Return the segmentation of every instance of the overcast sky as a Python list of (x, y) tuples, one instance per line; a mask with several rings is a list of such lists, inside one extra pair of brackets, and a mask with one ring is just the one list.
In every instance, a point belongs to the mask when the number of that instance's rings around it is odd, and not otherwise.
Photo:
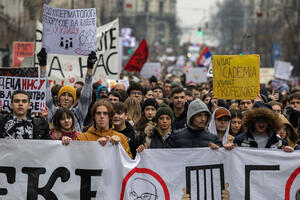
[(224, 0), (177, 0), (177, 17), (179, 20), (179, 24), (181, 28), (182, 26), (183, 35), (181, 39), (181, 43), (187, 42), (189, 38), (190, 38), (193, 43), (201, 43), (205, 42), (209, 44), (214, 44), (213, 38), (204, 35), (202, 37), (197, 35), (197, 30), (199, 26), (203, 27), (205, 26), (205, 22), (209, 21), (210, 16), (216, 12), (215, 7), (216, 3)]

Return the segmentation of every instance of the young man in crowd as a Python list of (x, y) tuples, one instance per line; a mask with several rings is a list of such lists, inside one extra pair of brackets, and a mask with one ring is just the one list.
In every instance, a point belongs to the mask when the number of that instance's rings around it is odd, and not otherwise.
[(127, 139), (133, 158), (135, 158), (136, 154), (136, 147), (137, 149), (135, 138), (135, 132), (131, 124), (127, 121), (128, 117), (128, 109), (126, 104), (122, 102), (117, 102), (113, 104), (113, 109), (114, 107), (115, 112), (112, 123), (113, 123), (114, 127), (114, 130), (125, 135), (127, 138)]
[(166, 79), (163, 83), (164, 96), (168, 98), (170, 97), (171, 93), (172, 82), (171, 81), (167, 79), (167, 81)]
[(172, 102), (170, 106), (174, 114), (174, 118), (173, 125), (174, 130), (178, 130), (179, 129), (184, 128), (187, 121), (187, 111), (189, 106), (186, 100), (186, 98), (184, 90), (182, 87), (176, 87), (172, 89), (171, 96), (171, 100)]
[(238, 102), (239, 108), (243, 113), (252, 109), (253, 103), (253, 101), (249, 100), (239, 100)]
[(120, 142), (127, 153), (130, 157), (132, 157), (126, 136), (120, 133), (113, 130), (112, 123), (115, 112), (111, 103), (106, 100), (98, 100), (94, 105), (92, 109), (93, 123), (93, 124), (88, 130), (88, 131), (81, 134), (77, 137), (77, 140), (84, 141), (98, 141), (101, 145), (105, 146), (107, 142), (110, 142), (115, 145), (119, 143)]
[(291, 95), (290, 95), (288, 99), (288, 103), (290, 107), (291, 106), (294, 110), (300, 111), (300, 93), (295, 93)]
[[(88, 111), (88, 109), (92, 99), (92, 77), (93, 67), (97, 59), (95, 52), (93, 52), (88, 56), (87, 65), (87, 72), (84, 85), (82, 89), (81, 96), (77, 106), (74, 108), (76, 101), (76, 89), (72, 86), (64, 86), (59, 90), (58, 97), (59, 106), (66, 108), (71, 109), (74, 115), (75, 119), (75, 127), (78, 132), (82, 132), (83, 123)], [(47, 117), (49, 123), (52, 119), (57, 109), (53, 102), (54, 102), (52, 97), (49, 83), (46, 75), (47, 53), (43, 47), (37, 56), (39, 60), (41, 73), (41, 77), (46, 78), (46, 104), (48, 108), (48, 115)]]
[(151, 89), (153, 90), (153, 97), (156, 98), (163, 98), (163, 88), (162, 88), (159, 86), (155, 86)]
[(48, 122), (44, 118), (37, 116), (30, 115), (30, 95), (26, 92), (21, 90), (17, 90), (12, 94), (11, 101), (11, 113), (5, 113), (4, 111), (0, 112), (0, 138), (13, 139), (51, 139), (50, 135)]
[(137, 98), (140, 103), (142, 102), (144, 93), (144, 89), (142, 85), (138, 83), (133, 82), (128, 88), (127, 91), (127, 93), (129, 97), (133, 97)]
[(119, 102), (120, 102), (121, 97), (119, 93), (115, 91), (110, 91), (112, 92), (109, 92), (107, 96), (108, 96), (108, 98), (109, 102), (113, 104)]

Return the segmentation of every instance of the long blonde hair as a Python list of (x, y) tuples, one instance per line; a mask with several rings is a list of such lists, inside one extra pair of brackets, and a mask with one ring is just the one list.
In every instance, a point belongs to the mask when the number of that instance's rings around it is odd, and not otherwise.
[(128, 109), (128, 118), (129, 122), (131, 119), (135, 124), (140, 120), (141, 116), (141, 107), (139, 102), (137, 98), (133, 97), (128, 97), (125, 101), (124, 103), (127, 105)]

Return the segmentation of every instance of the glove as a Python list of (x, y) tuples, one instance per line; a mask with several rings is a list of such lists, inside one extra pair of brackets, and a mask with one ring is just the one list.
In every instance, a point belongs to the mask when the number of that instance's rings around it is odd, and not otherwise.
[(38, 54), (37, 55), (40, 65), (41, 66), (45, 66), (47, 63), (47, 51), (46, 53), (45, 48), (42, 48)]
[(93, 69), (94, 64), (96, 63), (97, 59), (96, 53), (93, 51), (88, 55), (87, 66), (88, 69)]

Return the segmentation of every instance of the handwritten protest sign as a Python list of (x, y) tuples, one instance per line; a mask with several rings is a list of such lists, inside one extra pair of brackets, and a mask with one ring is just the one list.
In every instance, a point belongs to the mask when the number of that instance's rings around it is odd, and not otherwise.
[(32, 42), (14, 42), (13, 47), (14, 54), (13, 61), (13, 67), (19, 68), (20, 67), (21, 67), (23, 60), (27, 57), (32, 57), (34, 54), (34, 43)]
[(292, 69), (293, 71), (293, 65), (292, 67), (291, 63), (277, 60), (275, 62), (275, 67), (274, 65), (275, 71), (275, 78), (277, 78), (285, 80), (289, 80), (291, 75)]
[(186, 83), (191, 83), (189, 82), (198, 83), (202, 83), (207, 81), (207, 69), (205, 68), (193, 68), (191, 69), (190, 69), (186, 75)]
[(0, 76), (0, 105), (2, 105), (2, 109), (7, 110), (9, 110), (10, 105), (11, 97), (14, 91), (19, 90), (23, 90), (29, 93), (31, 97), (30, 101), (31, 103), (31, 108), (33, 112), (40, 112), (41, 107), (43, 109), (45, 108), (46, 94), (45, 89), (46, 91), (46, 80), (41, 78), (9, 77)]
[(259, 55), (213, 55), (213, 88), (214, 94), (217, 98), (222, 99), (254, 99), (259, 94), (260, 84), (260, 73), (259, 69), (260, 65), (260, 59)]
[(154, 76), (158, 78), (159, 78), (161, 73), (161, 64), (159, 63), (152, 63), (148, 62), (150, 63), (145, 63), (141, 71), (141, 76), (144, 78), (151, 78), (149, 77)]
[(28, 68), (0, 68), (0, 76), (7, 76), (24, 77), (38, 77), (38, 67), (30, 67)]
[[(98, 60), (94, 66), (93, 73), (93, 82), (105, 82), (106, 79), (111, 79), (118, 80), (120, 73), (119, 65), (120, 67), (119, 57), (120, 59), (119, 44), (119, 20), (117, 19), (107, 24), (97, 28), (97, 52), (96, 52)], [(47, 74), (51, 85), (55, 84), (59, 84), (63, 85), (68, 84), (73, 84), (77, 81), (84, 81), (86, 70), (87, 57), (82, 56), (78, 56), (55, 54), (48, 54), (47, 59)], [(37, 22), (36, 37), (35, 59), (34, 66), (37, 67), (40, 65), (36, 56), (42, 47), (42, 43), (43, 37), (42, 38), (43, 28), (41, 22)]]
[(71, 55), (88, 55), (91, 51), (95, 51), (97, 45), (96, 34), (96, 8), (82, 9), (66, 9), (51, 7), (45, 4), (44, 3), (43, 12), (43, 25), (44, 29), (43, 34), (43, 46), (48, 53), (64, 54)]

